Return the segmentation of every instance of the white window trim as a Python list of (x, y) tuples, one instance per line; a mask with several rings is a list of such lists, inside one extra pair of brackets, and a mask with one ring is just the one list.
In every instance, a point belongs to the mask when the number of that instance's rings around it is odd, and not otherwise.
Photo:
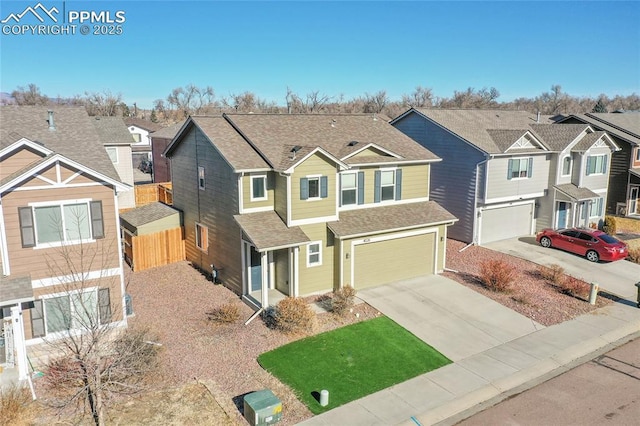
[[(201, 247), (202, 246), (198, 244), (198, 227), (206, 229), (207, 239), (208, 240), (208, 235), (209, 231), (208, 227), (199, 222), (195, 222), (194, 229), (195, 233), (194, 237), (195, 241), (195, 245), (197, 249), (204, 253), (208, 253), (208, 242), (207, 240), (207, 245), (206, 249)], [(200, 237), (200, 240), (202, 240), (202, 237)], [(199, 234), (202, 235), (202, 233)], [(202, 243), (202, 241), (199, 242)]]
[[(573, 167), (573, 163), (572, 159), (570, 155), (566, 155), (562, 157), (562, 159), (560, 165), (561, 170), (560, 171), (562, 177), (566, 177), (571, 176)], [(569, 170), (567, 174), (564, 173), (564, 160), (568, 158), (569, 160)]]
[(590, 155), (586, 158), (590, 158), (595, 159), (598, 157), (603, 157), (602, 163), (602, 167), (603, 171), (594, 171), (593, 173), (589, 173), (588, 165), (589, 161), (589, 160), (587, 160), (586, 165), (585, 175), (590, 176), (600, 176), (605, 175), (604, 169), (606, 171), (607, 167), (606, 161), (608, 160), (608, 156), (605, 154), (597, 154), (595, 155)]
[(112, 151), (115, 155), (115, 161), (112, 160), (113, 165), (114, 164), (118, 164), (119, 162), (119, 155), (117, 147), (105, 147), (106, 150), (111, 160), (111, 155), (109, 155), (109, 152)]
[[(598, 197), (597, 199), (593, 199), (590, 204), (589, 207), (589, 218), (598, 218), (602, 217), (604, 209), (604, 198), (602, 197)], [(600, 209), (600, 213), (595, 215), (591, 214), (593, 207), (593, 206), (599, 199), (601, 202)]]
[[(322, 241), (313, 241), (307, 244), (307, 253), (306, 266), (308, 267), (312, 267), (321, 266), (322, 264), (322, 248), (323, 244)], [(317, 244), (319, 249), (317, 255), (318, 253), (318, 262), (311, 263), (310, 260), (311, 255), (317, 253), (311, 253), (310, 247)]]
[[(308, 175), (304, 177), (307, 179), (307, 187), (309, 195), (309, 197), (305, 200), (306, 202), (313, 201), (317, 201), (322, 199), (321, 196), (321, 177), (324, 175), (319, 174), (316, 174), (312, 175)], [(318, 181), (318, 193), (316, 197), (311, 197), (310, 192), (310, 181), (314, 179)]]
[[(96, 299), (96, 315), (99, 323), (99, 298), (98, 293), (99, 287), (95, 286), (70, 291), (41, 295), (43, 314), (45, 334), (42, 338), (49, 338), (53, 339), (65, 337), (71, 335), (77, 335), (86, 329), (80, 328), (70, 328), (69, 330), (49, 333), (48, 331), (46, 305), (44, 302), (45, 299), (51, 299), (65, 296), (70, 297), (75, 294), (88, 293), (94, 292)], [(74, 305), (70, 302), (70, 309), (74, 309)], [(108, 326), (108, 324), (98, 324), (101, 327)], [(72, 319), (76, 312), (70, 313)]]
[(635, 152), (635, 160), (633, 160), (637, 162), (640, 161), (640, 147), (636, 147)]
[[(265, 174), (263, 175), (251, 175), (250, 178), (250, 201), (254, 202), (255, 201), (264, 201), (268, 200), (267, 187), (267, 175)], [(263, 179), (263, 189), (264, 195), (265, 196), (261, 197), (254, 198), (254, 190), (253, 192), (254, 186), (254, 179), (261, 179), (259, 178)]]
[[(396, 174), (397, 167), (393, 167), (389, 168), (379, 168), (380, 173), (380, 204), (387, 203), (396, 203)], [(382, 200), (382, 187), (392, 186), (393, 190), (393, 197), (388, 200)], [(382, 172), (392, 172), (393, 180), (392, 185), (382, 185)]]
[[(359, 170), (350, 170), (340, 173), (341, 179), (339, 185), (339, 192), (340, 196), (339, 200), (341, 208), (346, 207), (354, 206), (358, 205), (358, 193), (359, 189), (358, 184), (358, 176)], [(355, 202), (352, 204), (344, 204), (343, 199), (343, 190), (342, 183), (343, 181), (342, 176), (346, 175), (355, 175), (355, 189), (356, 193)], [(352, 191), (352, 188), (348, 189)]]
[[(198, 166), (197, 176), (198, 186), (199, 190), (205, 190), (206, 188), (206, 175), (205, 168), (202, 166)], [(201, 176), (202, 174), (202, 178), (201, 180)]]
[[(65, 245), (74, 245), (81, 244), (94, 243), (97, 241), (92, 237), (93, 233), (90, 202), (95, 200), (89, 199), (78, 199), (76, 200), (64, 200), (52, 202), (36, 202), (28, 203), (27, 205), (32, 208), (33, 221), (34, 225), (34, 233), (36, 241), (36, 245), (32, 249), (44, 249), (61, 247)], [(91, 236), (86, 239), (63, 241), (47, 243), (38, 243), (38, 233), (37, 235), (38, 226), (33, 209), (40, 207), (60, 207), (62, 213), (64, 204), (65, 205), (69, 205), (71, 204), (86, 204), (87, 206), (89, 231)], [(62, 219), (64, 224), (64, 215), (62, 214)]]
[[(519, 177), (513, 177), (513, 174), (511, 177), (510, 181), (519, 180), (530, 179), (531, 170), (529, 170), (529, 159), (533, 157), (515, 157), (511, 158), (513, 165), (513, 161), (518, 160), (520, 165), (523, 159), (527, 165), (527, 176), (523, 177), (517, 176)], [(512, 168), (512, 174), (514, 170)], [(518, 170), (521, 171), (520, 167)]]

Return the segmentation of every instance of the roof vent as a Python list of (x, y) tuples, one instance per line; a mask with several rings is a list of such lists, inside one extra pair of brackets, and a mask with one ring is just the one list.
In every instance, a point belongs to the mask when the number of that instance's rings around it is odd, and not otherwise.
[(52, 110), (48, 110), (48, 118), (49, 130), (54, 131), (56, 130), (54, 119), (54, 113)]
[(348, 146), (352, 147), (358, 144), (358, 141), (350, 141), (348, 144)]
[(302, 150), (302, 146), (296, 145), (290, 150), (291, 156), (290, 158), (293, 160), (295, 160), (296, 156), (296, 154), (301, 148)]

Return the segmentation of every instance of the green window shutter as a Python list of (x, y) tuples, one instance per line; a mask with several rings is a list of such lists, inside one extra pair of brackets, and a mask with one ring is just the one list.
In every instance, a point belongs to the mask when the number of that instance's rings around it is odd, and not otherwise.
[(306, 200), (309, 198), (309, 194), (308, 179), (306, 178), (301, 178), (300, 181), (300, 199), (302, 200)]
[(104, 225), (102, 205), (102, 201), (91, 201), (90, 204), (93, 238), (98, 239), (104, 238)]
[(378, 170), (376, 170), (374, 176), (374, 203), (379, 203), (381, 200), (381, 172)]
[(401, 200), (402, 179), (402, 169), (396, 169), (395, 178), (395, 200)]
[(323, 175), (320, 179), (320, 194), (321, 198), (327, 198), (328, 196), (328, 177)]
[(19, 216), (19, 220), (21, 233), (22, 247), (26, 248), (30, 247), (34, 247), (36, 245), (35, 236), (35, 231), (32, 212), (32, 207), (18, 207)]
[(509, 159), (508, 162), (508, 170), (507, 179), (510, 180), (512, 179), (513, 163), (513, 159)]
[(110, 292), (109, 288), (98, 288), (98, 300), (99, 318), (100, 324), (106, 324), (112, 321), (112, 314), (110, 302)]
[(528, 178), (530, 178), (532, 177), (533, 167), (533, 157), (529, 157), (528, 162)]
[(357, 197), (357, 204), (360, 205), (364, 204), (364, 172), (360, 171), (357, 175), (357, 185), (358, 189), (357, 190), (358, 192)]
[(603, 173), (605, 173), (606, 175), (607, 170), (608, 156), (606, 155), (604, 155), (603, 160)]

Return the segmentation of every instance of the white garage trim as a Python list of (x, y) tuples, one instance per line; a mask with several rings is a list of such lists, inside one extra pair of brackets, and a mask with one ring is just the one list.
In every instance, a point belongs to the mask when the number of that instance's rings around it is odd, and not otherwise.
[(487, 206), (479, 209), (480, 214), (479, 216), (477, 225), (478, 233), (477, 243), (480, 245), (484, 242), (485, 238), (483, 238), (483, 224), (484, 212), (507, 208), (511, 207), (515, 207), (529, 205), (531, 214), (529, 221), (529, 225), (528, 234), (532, 234), (535, 233), (535, 200), (527, 200), (525, 201), (521, 201), (508, 203), (504, 203), (495, 205)]
[[(351, 261), (350, 280), (352, 288), (356, 288), (355, 277), (355, 267), (356, 263), (355, 252), (355, 247), (359, 245), (391, 240), (415, 236), (423, 235), (431, 233), (435, 233), (435, 244), (433, 256), (434, 256), (433, 269), (432, 273), (437, 275), (438, 255), (438, 251), (439, 233), (438, 228), (429, 228), (431, 229), (426, 229), (395, 234), (354, 240), (351, 243)], [(342, 263), (345, 259), (341, 259), (341, 271), (342, 269)]]

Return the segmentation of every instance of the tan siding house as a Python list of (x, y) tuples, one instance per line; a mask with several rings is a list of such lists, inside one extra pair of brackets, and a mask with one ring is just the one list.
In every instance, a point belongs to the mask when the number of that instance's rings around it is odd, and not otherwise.
[(443, 271), (447, 228), (457, 219), (429, 198), (430, 165), (440, 159), (385, 122), (368, 115), (308, 115), (230, 114), (213, 117), (191, 117), (164, 153), (170, 160), (173, 174), (174, 206), (183, 211), (188, 259), (242, 296), (245, 301), (256, 308), (272, 305), (285, 296), (300, 296), (327, 292), (348, 285), (359, 289), (426, 274), (435, 274)]
[(0, 107), (0, 171), (0, 253), (2, 270), (0, 276), (0, 311), (5, 332), (10, 327), (14, 337), (9, 348), (0, 355), (0, 366), (17, 368), (19, 377), (23, 380), (28, 373), (26, 355), (40, 344), (84, 329), (78, 323), (78, 302), (103, 326), (126, 325), (124, 280), (122, 266), (121, 243), (118, 222), (118, 195), (132, 189), (121, 181), (91, 121), (84, 108), (55, 107), (50, 110), (43, 107), (13, 107)]

